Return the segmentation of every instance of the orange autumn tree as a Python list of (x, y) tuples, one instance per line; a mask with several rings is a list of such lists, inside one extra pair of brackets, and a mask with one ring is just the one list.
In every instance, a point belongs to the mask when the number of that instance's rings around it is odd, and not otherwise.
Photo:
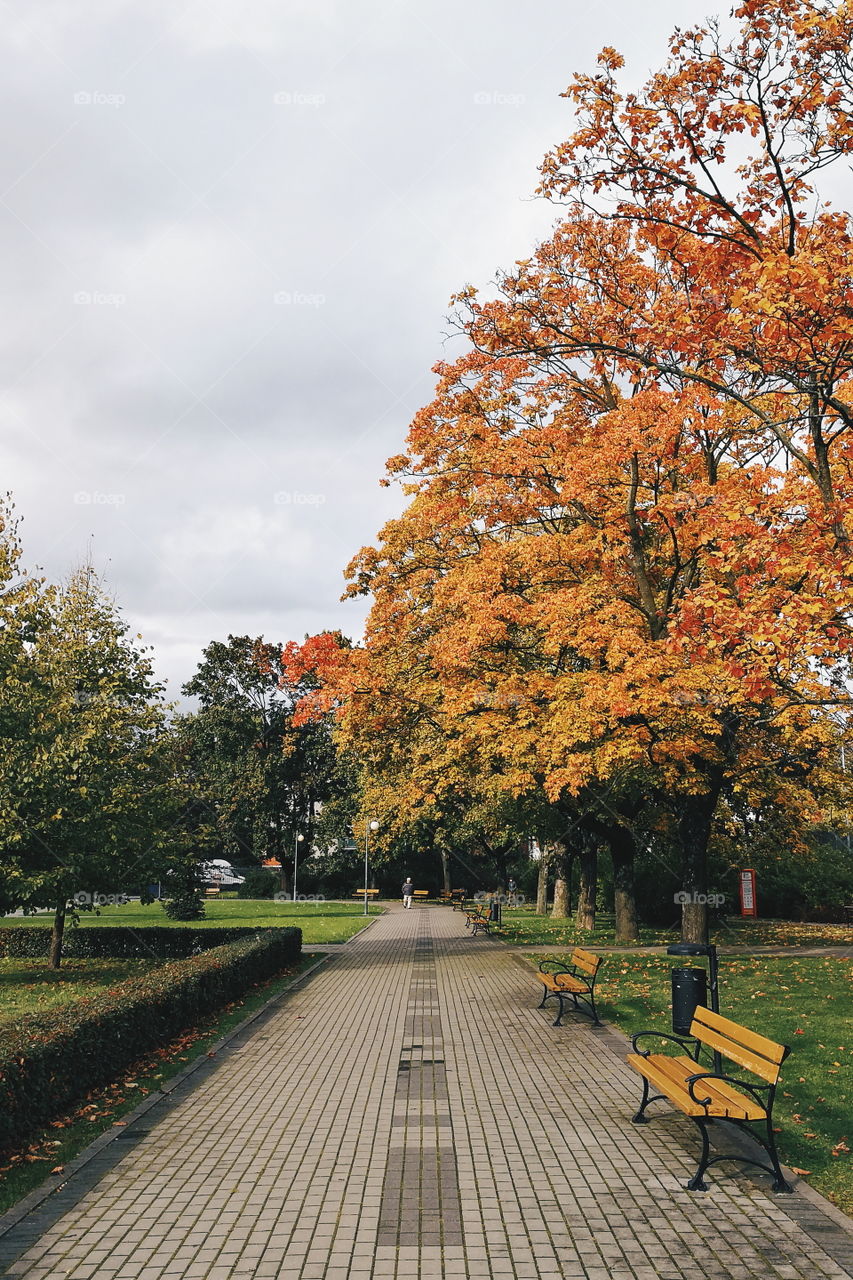
[[(754, 522), (766, 468), (746, 469), (722, 457), (737, 426), (725, 412), (718, 416), (716, 448), (708, 451), (714, 428), (707, 401), (692, 405), (652, 389), (605, 413), (590, 413), (590, 383), (581, 394), (562, 376), (533, 384), (518, 359), (497, 362), (475, 355), (444, 371), (438, 399), (415, 421), (410, 438), (417, 454), (395, 465), (421, 477), (417, 497), (401, 520), (385, 527), (381, 551), (365, 551), (355, 566), (357, 587), (371, 589), (376, 597), (367, 649), (405, 648), (409, 629), (435, 694), (441, 688), (446, 714), (485, 763), (499, 761), (508, 786), (544, 785), (550, 797), (605, 793), (612, 834), (629, 827), (638, 787), (675, 807), (690, 890), (701, 893), (709, 827), (720, 789), (736, 768), (744, 723), (769, 713), (729, 654), (711, 645), (690, 653), (676, 626), (702, 577), (713, 569), (707, 546), (728, 518), (731, 537), (751, 538)], [(808, 706), (787, 708), (774, 750), (811, 751), (823, 735)], [(790, 655), (785, 677), (803, 691), (811, 673), (797, 652)]]
[[(408, 456), (391, 467), (413, 477), (411, 506), (353, 566), (353, 588), (376, 596), (364, 645), (330, 671), (344, 726), (367, 741), (395, 733), (403, 777), (406, 746), (430, 719), (441, 747), (433, 757), (451, 780), (454, 761), (494, 774), (515, 794), (539, 787), (553, 800), (592, 796), (609, 815), (609, 832), (629, 835), (644, 797), (669, 807), (681, 847), (687, 892), (703, 892), (708, 839), (719, 795), (763, 759), (812, 767), (830, 748), (821, 706), (842, 698), (849, 640), (849, 416), (850, 238), (846, 215), (809, 207), (812, 174), (848, 149), (848, 12), (817, 5), (742, 5), (742, 33), (727, 51), (712, 30), (674, 37), (671, 64), (636, 98), (621, 99), (614, 79), (620, 58), (606, 51), (601, 75), (575, 82), (580, 128), (545, 164), (545, 188), (573, 205), (552, 239), (502, 281), (499, 298), (484, 303), (470, 290), (461, 295), (461, 325), (474, 350), (441, 375), (436, 401), (415, 420)], [(704, 935), (704, 910), (690, 903), (683, 914), (686, 938)]]
[[(722, 518), (707, 494), (723, 499), (735, 513), (760, 499), (761, 476), (719, 462), (738, 425), (721, 413), (714, 447), (708, 400), (690, 404), (650, 388), (620, 406), (611, 382), (601, 383), (598, 413), (591, 411), (590, 383), (582, 394), (564, 378), (535, 379), (524, 360), (495, 361), (475, 354), (444, 371), (436, 401), (418, 416), (409, 438), (418, 455), (395, 463), (418, 477), (416, 495), (404, 517), (385, 526), (381, 549), (363, 552), (352, 568), (353, 590), (372, 589), (375, 599), (363, 647), (343, 653), (330, 637), (309, 643), (300, 656), (324, 671), (323, 706), (339, 701), (344, 734), (393, 761), (389, 774), (399, 813), (440, 787), (470, 787), (471, 769), (519, 795), (541, 787), (553, 803), (574, 803), (590, 829), (610, 842), (617, 876), (630, 880), (631, 826), (639, 811), (638, 797), (668, 798), (696, 844), (687, 817), (699, 809), (708, 819), (699, 834), (703, 856), (712, 812), (728, 768), (732, 771), (739, 714), (749, 701), (720, 654), (688, 664), (680, 640), (666, 636), (671, 616), (698, 579), (706, 539)], [(788, 717), (801, 749), (812, 730), (803, 712)], [(620, 924), (625, 940), (637, 935), (624, 892)], [(690, 887), (703, 890), (700, 866)]]
[[(850, 437), (851, 239), (848, 213), (815, 206), (814, 177), (819, 170), (845, 157), (851, 148), (849, 55), (852, 20), (849, 6), (757, 2), (739, 7), (740, 34), (725, 48), (714, 28), (675, 34), (669, 63), (639, 95), (620, 95), (616, 79), (622, 58), (606, 49), (598, 76), (578, 76), (569, 92), (578, 110), (579, 127), (544, 163), (543, 191), (570, 204), (569, 216), (551, 242), (502, 281), (502, 299), (483, 304), (467, 290), (465, 331), (481, 352), (503, 360), (523, 353), (582, 386), (589, 367), (615, 365), (618, 377), (637, 387), (650, 374), (669, 390), (700, 388), (746, 415), (738, 446), (740, 457), (759, 456), (768, 468), (762, 498), (740, 513), (756, 518), (709, 542), (716, 568), (693, 591), (677, 623), (689, 652), (703, 645), (727, 654), (732, 672), (763, 699), (782, 689), (793, 701), (817, 705), (846, 699), (850, 580)], [(805, 652), (824, 679), (788, 681), (785, 672)]]

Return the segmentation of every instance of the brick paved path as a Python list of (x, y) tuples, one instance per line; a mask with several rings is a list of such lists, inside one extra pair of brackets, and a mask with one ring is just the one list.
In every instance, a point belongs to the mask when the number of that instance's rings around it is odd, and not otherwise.
[(801, 1195), (775, 1197), (728, 1164), (713, 1168), (711, 1192), (691, 1195), (682, 1186), (695, 1168), (696, 1140), (688, 1120), (667, 1112), (646, 1128), (630, 1124), (639, 1088), (617, 1035), (580, 1023), (551, 1028), (530, 974), (500, 944), (466, 934), (462, 916), (445, 908), (396, 909), (382, 918), (163, 1102), (112, 1141), (60, 1190), (0, 1238), (0, 1274), (8, 1277), (125, 1280), (273, 1280), (365, 1280), (369, 1277), (565, 1277), (569, 1280), (726, 1280), (846, 1278), (853, 1275), (853, 1235)]

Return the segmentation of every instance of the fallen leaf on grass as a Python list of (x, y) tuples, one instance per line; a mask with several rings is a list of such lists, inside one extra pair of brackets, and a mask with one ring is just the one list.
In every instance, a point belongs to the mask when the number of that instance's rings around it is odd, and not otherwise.
[(800, 1168), (794, 1166), (790, 1166), (791, 1172), (799, 1176), (811, 1176), (811, 1171)]
[(60, 1174), (64, 1172), (65, 1166), (63, 1165), (59, 1165), (51, 1169), (50, 1174)]

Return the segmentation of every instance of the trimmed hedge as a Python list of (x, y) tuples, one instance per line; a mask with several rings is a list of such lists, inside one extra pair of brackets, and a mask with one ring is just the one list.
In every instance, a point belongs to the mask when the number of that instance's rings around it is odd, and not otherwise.
[[(69, 958), (163, 959), (184, 958), (238, 939), (279, 930), (242, 927), (185, 928), (147, 925), (138, 927), (119, 926), (68, 927), (64, 934), (62, 955)], [(47, 926), (0, 927), (0, 958), (41, 958), (49, 955), (51, 928)]]
[(273, 929), (208, 950), (203, 954), (168, 963), (140, 977), (129, 978), (103, 994), (43, 1014), (0, 1026), (0, 1153), (14, 1149), (92, 1089), (112, 1081), (136, 1059), (173, 1038), (202, 1017), (243, 994), (253, 984), (264, 981), (301, 958), (301, 929)]

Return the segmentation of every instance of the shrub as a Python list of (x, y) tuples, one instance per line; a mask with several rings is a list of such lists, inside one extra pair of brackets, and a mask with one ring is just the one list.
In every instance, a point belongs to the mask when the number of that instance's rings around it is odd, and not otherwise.
[[(99, 926), (66, 929), (63, 942), (64, 957), (93, 959), (112, 958), (121, 959), (144, 958), (170, 959), (187, 957), (234, 940), (258, 935), (268, 931), (250, 927), (178, 928), (148, 925), (137, 928), (130, 926)], [(0, 957), (40, 959), (49, 955), (51, 930), (45, 926), (0, 927)]]
[(242, 899), (271, 899), (280, 887), (279, 877), (272, 872), (261, 868), (256, 868), (246, 872), (244, 882), (238, 887), (237, 896)]
[(190, 921), (204, 918), (205, 910), (203, 893), (204, 887), (198, 862), (192, 859), (173, 869), (169, 882), (169, 896), (160, 903), (169, 919)]
[(92, 998), (0, 1027), (0, 1152), (25, 1144), (31, 1134), (91, 1090), (112, 1080), (138, 1057), (167, 1042), (211, 1011), (244, 994), (248, 987), (269, 978), (298, 959), (302, 950), (300, 929), (271, 929), (162, 966), (141, 977), (133, 977)]

